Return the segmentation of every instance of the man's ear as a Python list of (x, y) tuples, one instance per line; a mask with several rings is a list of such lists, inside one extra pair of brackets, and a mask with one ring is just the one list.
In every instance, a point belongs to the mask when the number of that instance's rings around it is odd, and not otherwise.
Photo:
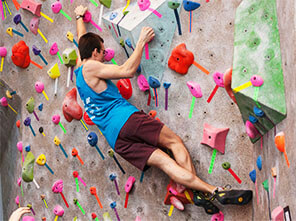
[(98, 48), (95, 48), (92, 53), (92, 57), (96, 57), (98, 52), (97, 49)]

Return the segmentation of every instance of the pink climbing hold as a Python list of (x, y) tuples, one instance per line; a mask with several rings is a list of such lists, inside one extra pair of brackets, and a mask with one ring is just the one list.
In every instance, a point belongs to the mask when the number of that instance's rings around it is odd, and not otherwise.
[(221, 153), (224, 154), (225, 152), (225, 145), (226, 137), (229, 131), (229, 128), (216, 128), (206, 123), (204, 124), (203, 133), (203, 137), (201, 143), (202, 144), (207, 145), (217, 150)]
[(224, 87), (224, 83), (223, 78), (224, 78), (224, 74), (219, 72), (215, 72), (213, 75), (213, 78), (217, 86), (222, 87)]
[(188, 87), (193, 96), (197, 98), (201, 98), (202, 96), (202, 92), (200, 87), (198, 83), (190, 81), (188, 81), (187, 84)]
[(55, 14), (59, 13), (62, 8), (62, 4), (58, 1), (54, 2), (51, 6), (51, 8), (54, 14), (55, 12)]
[(251, 122), (247, 120), (245, 125), (246, 129), (246, 132), (251, 139), (255, 139), (260, 133), (257, 129)]
[(59, 125), (60, 119), (60, 115), (56, 114), (57, 115), (53, 115), (52, 118), (52, 122), (57, 125), (58, 123)]
[(60, 217), (63, 216), (64, 212), (64, 209), (59, 205), (57, 205), (55, 206), (53, 211), (55, 215)]
[(35, 89), (37, 93), (42, 93), (43, 90), (44, 92), (44, 84), (42, 82), (38, 81), (35, 83)]
[(37, 17), (33, 17), (30, 22), (29, 29), (30, 27), (31, 32), (35, 35), (39, 34), (38, 33), (39, 21), (40, 19)]
[(211, 217), (211, 221), (224, 221), (224, 215), (220, 210), (220, 212), (215, 214)]
[(182, 202), (177, 198), (175, 196), (171, 196), (173, 197), (170, 197), (170, 201), (173, 206), (179, 210), (183, 211), (184, 210), (184, 206)]
[(59, 50), (58, 51), (58, 46), (56, 42), (54, 42), (50, 49), (49, 53), (52, 55), (56, 55), (57, 54)]
[(271, 215), (272, 219), (272, 221), (284, 221), (284, 211), (282, 207), (280, 206), (277, 207), (273, 210)]
[(61, 180), (56, 181), (53, 185), (52, 187), (52, 191), (55, 193), (61, 193), (63, 190), (63, 180), (59, 179)]
[(141, 91), (145, 91), (149, 90), (149, 84), (147, 80), (144, 75), (142, 75), (142, 74), (138, 76), (137, 81), (139, 87)]
[(141, 11), (145, 11), (146, 10), (150, 7), (151, 3), (150, 0), (138, 0), (137, 2), (139, 7)]
[(114, 54), (115, 54), (114, 50), (110, 48), (106, 48), (105, 51), (105, 56), (104, 57), (105, 61), (109, 62), (110, 60), (111, 62), (112, 58), (114, 58)]
[(251, 80), (250, 80), (253, 86), (258, 87), (260, 87), (264, 82), (263, 78), (261, 76), (257, 75), (253, 75), (251, 78)]
[(8, 106), (8, 103), (6, 97), (2, 97), (0, 100), (1, 105), (4, 106)]
[(22, 219), (22, 221), (35, 221), (35, 218), (30, 216), (24, 216)]

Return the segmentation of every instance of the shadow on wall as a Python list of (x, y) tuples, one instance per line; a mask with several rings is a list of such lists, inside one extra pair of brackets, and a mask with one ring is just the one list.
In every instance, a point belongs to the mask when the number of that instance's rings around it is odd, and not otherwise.
[[(21, 114), (21, 101), (20, 97), (16, 94), (13, 95), (12, 100), (6, 97), (6, 92), (8, 89), (11, 93), (12, 90), (4, 81), (0, 80), (0, 97), (5, 96), (8, 102), (18, 113), (17, 115), (8, 107), (0, 106), (0, 170), (0, 220), (8, 220), (10, 214), (8, 214), (8, 208), (13, 208), (16, 206), (10, 205), (14, 203), (14, 199), (10, 199), (13, 194), (11, 193), (16, 190), (17, 182), (12, 174), (16, 174), (17, 170), (16, 165), (16, 160), (20, 159), (17, 149), (16, 145), (20, 137), (20, 129), (16, 127), (16, 122)], [(21, 168), (17, 169), (20, 173)]]

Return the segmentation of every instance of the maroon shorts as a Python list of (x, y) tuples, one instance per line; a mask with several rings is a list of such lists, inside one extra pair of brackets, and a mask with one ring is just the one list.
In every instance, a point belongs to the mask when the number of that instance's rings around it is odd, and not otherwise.
[(140, 111), (132, 114), (122, 128), (119, 134), (114, 148), (116, 153), (117, 153), (126, 160), (133, 165), (139, 169), (143, 171), (147, 170), (150, 167), (146, 166), (147, 161), (153, 152), (157, 149), (157, 145), (161, 129), (164, 125), (164, 124), (152, 118), (148, 115), (143, 112), (144, 111)]

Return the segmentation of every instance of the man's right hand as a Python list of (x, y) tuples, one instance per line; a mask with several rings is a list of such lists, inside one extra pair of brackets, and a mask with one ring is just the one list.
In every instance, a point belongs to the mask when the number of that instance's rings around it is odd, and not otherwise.
[(148, 44), (155, 36), (154, 30), (150, 27), (143, 27), (141, 31), (141, 32), (138, 42), (143, 44), (144, 46), (147, 42)]
[(26, 207), (21, 207), (19, 208), (13, 212), (9, 219), (9, 221), (19, 221), (21, 218), (25, 213), (29, 213), (31, 212), (30, 208)]
[(79, 15), (82, 16), (83, 16), (87, 10), (87, 7), (85, 7), (81, 5), (77, 7), (76, 7), (74, 11), (77, 17)]

